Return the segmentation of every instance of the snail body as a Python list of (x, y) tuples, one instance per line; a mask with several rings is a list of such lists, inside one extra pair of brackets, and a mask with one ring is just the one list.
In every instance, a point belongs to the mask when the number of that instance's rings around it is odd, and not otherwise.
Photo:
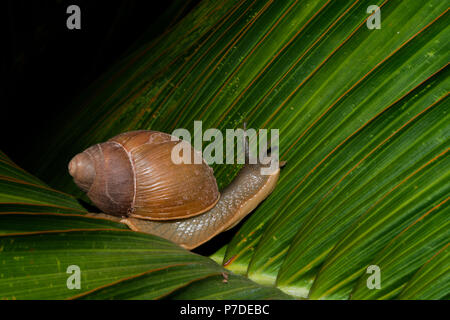
[(173, 141), (172, 136), (162, 132), (142, 130), (121, 134), (103, 143), (92, 146), (74, 157), (69, 164), (69, 171), (75, 182), (87, 195), (96, 206), (106, 214), (93, 214), (96, 216), (111, 219), (128, 225), (132, 230), (156, 235), (172, 241), (188, 249), (193, 249), (218, 234), (233, 227), (249, 213), (272, 192), (276, 185), (280, 172), (279, 168), (268, 175), (261, 175), (261, 168), (269, 165), (261, 164), (245, 164), (235, 179), (220, 195), (212, 169), (204, 161), (200, 164), (174, 164), (171, 160), (172, 148), (180, 141)]

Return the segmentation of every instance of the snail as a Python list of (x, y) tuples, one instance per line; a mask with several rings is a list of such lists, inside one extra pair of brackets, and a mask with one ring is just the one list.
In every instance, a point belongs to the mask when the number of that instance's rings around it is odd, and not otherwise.
[[(174, 242), (187, 249), (191, 250), (209, 240), (218, 234), (235, 226), (275, 189), (280, 171), (279, 166), (270, 174), (264, 176), (261, 172), (261, 167), (268, 167), (267, 161), (259, 161), (255, 164), (246, 163), (232, 182), (220, 194), (212, 169), (204, 160), (199, 164), (174, 164), (171, 160), (172, 148), (179, 143), (172, 135), (156, 131), (142, 130), (120, 134), (103, 143), (97, 144), (77, 155), (69, 162), (69, 172), (77, 185), (103, 213), (91, 215), (124, 223), (132, 230), (156, 235)], [(248, 161), (248, 143), (244, 140), (246, 158)]]

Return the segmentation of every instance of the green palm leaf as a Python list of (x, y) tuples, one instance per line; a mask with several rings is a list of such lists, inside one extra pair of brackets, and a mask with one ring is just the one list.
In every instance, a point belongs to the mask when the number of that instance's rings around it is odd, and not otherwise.
[(395, 238), (382, 250), (377, 255), (373, 260), (374, 264), (378, 265), (383, 272), (383, 288), (380, 290), (368, 290), (363, 276), (354, 288), (352, 295), (352, 299), (386, 299), (396, 297), (398, 293), (402, 290), (411, 276), (413, 274), (443, 247), (447, 244), (450, 237), (450, 224), (448, 198), (429, 210)]
[[(21, 199), (21, 203), (10, 203), (10, 186), (0, 185), (0, 299), (73, 299), (77, 298), (92, 299), (155, 299), (164, 297), (170, 294), (183, 294), (179, 290), (189, 290), (190, 285), (208, 278), (209, 295), (222, 294), (227, 290), (239, 297), (248, 299), (291, 298), (275, 288), (259, 285), (242, 276), (230, 275), (230, 283), (223, 281), (229, 272), (208, 258), (194, 254), (168, 241), (154, 236), (133, 232), (124, 225), (104, 219), (86, 216), (86, 212), (73, 197), (53, 190), (41, 183), (33, 185), (35, 192), (30, 196), (28, 180), (39, 181), (9, 161), (3, 165), (1, 173), (10, 175), (0, 175), (0, 181), (8, 181), (19, 172), (23, 180), (15, 180), (14, 199)], [(81, 287), (78, 291), (69, 289), (67, 269), (74, 265), (79, 266), (81, 273)]]
[[(280, 155), (287, 162), (274, 193), (244, 222), (228, 245), (212, 257), (217, 261), (222, 260), (228, 269), (247, 276), (255, 282), (278, 287), (294, 296), (327, 299), (420, 297), (418, 290), (429, 282), (436, 285), (422, 297), (443, 298), (448, 295), (448, 255), (440, 254), (424, 265), (448, 241), (449, 149), (449, 76), (448, 59), (450, 31), (448, 5), (443, 1), (312, 1), (230, 1), (204, 1), (169, 32), (154, 42), (144, 45), (118, 64), (72, 106), (48, 146), (48, 152), (39, 151), (40, 158), (33, 167), (40, 177), (54, 187), (75, 195), (81, 195), (67, 173), (66, 165), (71, 157), (85, 148), (127, 130), (148, 129), (170, 132), (180, 127), (192, 130), (194, 120), (202, 120), (204, 129), (215, 127), (222, 130), (240, 127), (245, 120), (251, 128), (280, 129)], [(245, 297), (239, 294), (213, 291), (212, 276), (172, 295), (182, 297)], [(238, 173), (239, 167), (215, 164), (214, 171), (221, 189)], [(123, 281), (123, 289), (106, 288), (96, 297), (131, 297), (136, 280)], [(381, 268), (382, 289), (371, 291), (366, 287), (367, 267), (375, 264)], [(370, 30), (366, 26), (369, 5), (381, 6), (381, 29)], [(158, 287), (156, 274), (144, 275), (143, 288)], [(188, 269), (178, 268), (173, 269), (180, 281), (190, 282)], [(230, 287), (246, 279), (232, 276)], [(428, 272), (439, 269), (441, 277), (434, 279)], [(140, 291), (139, 297), (154, 296)], [(258, 294), (268, 289), (257, 287)]]
[[(31, 235), (0, 237), (0, 247), (2, 248), (1, 263), (8, 263), (8, 268), (2, 271), (0, 282), (0, 290), (3, 299), (27, 299), (39, 297), (41, 299), (91, 298), (89, 294), (92, 292), (92, 298), (159, 298), (164, 296), (195, 281), (218, 274), (222, 279), (214, 279), (213, 283), (215, 288), (211, 291), (222, 293), (222, 288), (228, 288), (221, 273), (226, 271), (208, 258), (193, 254), (167, 241), (158, 238), (129, 231), (97, 231), (50, 232)], [(68, 290), (66, 282), (68, 277), (66, 270), (70, 265), (78, 265), (81, 271), (81, 290)], [(251, 292), (245, 292), (250, 286), (255, 289), (263, 288), (247, 279), (236, 280), (237, 285), (232, 285), (233, 289), (248, 298), (253, 296)], [(258, 293), (255, 298), (278, 296), (289, 298), (274, 288), (267, 288), (263, 294)]]
[(415, 274), (404, 289), (399, 295), (399, 299), (415, 299), (419, 300), (432, 299), (448, 299), (450, 294), (449, 283), (450, 279), (449, 266), (449, 247), (448, 244), (434, 256)]

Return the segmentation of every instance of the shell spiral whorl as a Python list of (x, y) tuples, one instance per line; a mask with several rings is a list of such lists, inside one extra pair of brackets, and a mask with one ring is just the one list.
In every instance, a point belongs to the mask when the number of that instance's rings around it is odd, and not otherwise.
[(78, 186), (85, 191), (93, 203), (101, 210), (106, 213), (117, 216), (129, 216), (151, 220), (165, 220), (183, 218), (200, 214), (214, 207), (220, 196), (212, 170), (206, 163), (198, 164), (174, 164), (171, 160), (172, 148), (181, 141), (172, 141), (172, 136), (161, 132), (151, 131), (134, 131), (121, 134), (103, 143), (92, 146), (72, 159), (69, 164), (69, 172)]

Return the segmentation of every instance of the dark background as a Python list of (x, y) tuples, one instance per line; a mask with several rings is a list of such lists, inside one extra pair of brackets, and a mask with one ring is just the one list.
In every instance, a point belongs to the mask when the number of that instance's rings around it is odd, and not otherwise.
[[(54, 0), (27, 1), (23, 0), (7, 0), (2, 3), (3, 37), (1, 74), (3, 78), (1, 89), (1, 140), (0, 149), (18, 164), (26, 168), (26, 158), (34, 156), (28, 152), (28, 144), (42, 144), (46, 142), (33, 139), (36, 131), (51, 133), (51, 126), (64, 116), (64, 110), (70, 103), (77, 96), (115, 62), (126, 55), (137, 43), (150, 40), (160, 35), (194, 7), (200, 1), (190, 0), (168, 0), (162, 1), (128, 0), (105, 1), (81, 0), (72, 1)], [(81, 10), (81, 30), (69, 30), (66, 26), (66, 20), (70, 15), (66, 13), (67, 7), (73, 4), (78, 5)]]
[[(29, 1), (19, 0), (8, 0), (3, 3), (3, 21), (5, 33), (2, 57), (1, 74), (3, 78), (1, 89), (1, 140), (0, 149), (21, 167), (28, 169), (26, 163), (33, 160), (31, 149), (45, 145), (45, 135), (52, 135), (52, 127), (65, 116), (64, 112), (71, 102), (96, 80), (105, 71), (141, 43), (153, 39), (175, 24), (198, 4), (200, 0), (172, 0), (158, 1), (136, 0), (95, 1), (91, 0), (64, 1), (52, 0)], [(232, 230), (221, 234), (194, 251), (208, 256), (230, 240), (236, 230)], [(70, 15), (66, 13), (67, 7), (73, 4), (79, 5), (81, 12), (81, 30), (69, 30), (66, 26), (67, 19)]]

